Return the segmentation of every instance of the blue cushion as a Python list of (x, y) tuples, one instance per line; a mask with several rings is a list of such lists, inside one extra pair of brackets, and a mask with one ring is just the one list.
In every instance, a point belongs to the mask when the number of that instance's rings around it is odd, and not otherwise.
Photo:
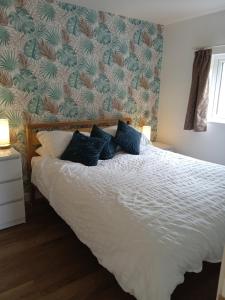
[(95, 137), (104, 139), (106, 142), (100, 155), (100, 159), (105, 160), (113, 158), (116, 152), (117, 145), (114, 140), (114, 137), (100, 128), (95, 125), (94, 125), (91, 132), (91, 137)]
[(118, 124), (118, 126), (115, 138), (115, 142), (120, 146), (122, 150), (130, 154), (137, 155), (139, 155), (140, 151), (140, 145), (141, 137), (141, 133), (136, 130), (130, 126), (125, 123), (121, 121), (119, 121)]
[(83, 164), (87, 166), (96, 166), (103, 148), (106, 142), (104, 139), (93, 137), (89, 137), (80, 133), (79, 131), (74, 132), (74, 133), (71, 141), (64, 152), (61, 157), (62, 160), (68, 160), (73, 162), (77, 162)]

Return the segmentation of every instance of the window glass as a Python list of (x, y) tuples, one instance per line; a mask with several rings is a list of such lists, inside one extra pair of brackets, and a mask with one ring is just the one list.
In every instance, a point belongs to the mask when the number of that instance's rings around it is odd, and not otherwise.
[(210, 72), (209, 89), (209, 100), (208, 117), (208, 121), (211, 122), (220, 122), (225, 123), (225, 53), (221, 54), (214, 54), (213, 56), (211, 68)]

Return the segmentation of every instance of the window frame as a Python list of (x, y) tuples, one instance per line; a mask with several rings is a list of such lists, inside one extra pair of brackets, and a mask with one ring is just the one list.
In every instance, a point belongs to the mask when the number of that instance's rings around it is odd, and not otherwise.
[(212, 123), (224, 123), (225, 125), (225, 112), (223, 117), (220, 115), (218, 109), (220, 101), (219, 96), (221, 88), (222, 75), (223, 76), (224, 76), (223, 71), (225, 74), (225, 48), (224, 48), (219, 51), (215, 53), (213, 53), (211, 66), (210, 70), (209, 81), (209, 104), (208, 109), (207, 122)]

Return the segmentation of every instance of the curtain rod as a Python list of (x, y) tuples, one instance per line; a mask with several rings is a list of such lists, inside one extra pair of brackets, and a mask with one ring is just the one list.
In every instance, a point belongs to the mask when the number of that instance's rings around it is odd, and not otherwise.
[(215, 48), (221, 47), (225, 47), (225, 44), (219, 44), (221, 45), (207, 46), (195, 48), (192, 48), (196, 51), (205, 49), (204, 50)]

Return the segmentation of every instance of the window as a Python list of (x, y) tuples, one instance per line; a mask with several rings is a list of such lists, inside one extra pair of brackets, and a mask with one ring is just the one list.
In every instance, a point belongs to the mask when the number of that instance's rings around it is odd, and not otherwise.
[(212, 63), (210, 73), (209, 95), (208, 121), (210, 122), (214, 122), (225, 123), (225, 53), (221, 54), (213, 54)]

